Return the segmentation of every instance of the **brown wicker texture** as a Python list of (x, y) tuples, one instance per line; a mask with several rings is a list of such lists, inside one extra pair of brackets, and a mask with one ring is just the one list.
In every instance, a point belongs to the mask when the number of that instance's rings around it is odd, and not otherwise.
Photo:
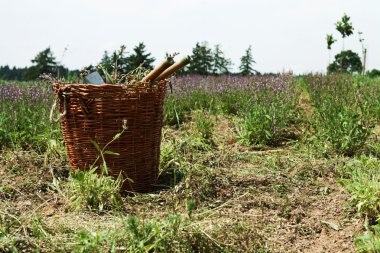
[[(132, 180), (124, 180), (123, 187), (124, 191), (147, 192), (153, 191), (157, 181), (160, 151), (163, 111), (163, 102), (166, 91), (166, 82), (162, 81), (152, 86), (146, 87), (137, 84), (124, 87), (120, 85), (62, 84), (54, 84), (54, 89), (58, 99), (60, 112), (63, 116), (61, 122), (64, 141), (67, 149), (70, 166), (74, 169), (87, 170), (99, 156), (99, 153), (91, 141), (95, 141), (101, 148), (111, 141), (116, 134), (122, 131), (123, 121), (127, 119), (127, 129), (121, 137), (108, 146), (107, 150), (121, 154), (117, 156), (105, 154), (106, 165), (111, 169), (111, 174), (116, 178), (121, 171), (124, 179), (128, 178)], [(102, 162), (100, 158), (96, 165), (99, 173)]]

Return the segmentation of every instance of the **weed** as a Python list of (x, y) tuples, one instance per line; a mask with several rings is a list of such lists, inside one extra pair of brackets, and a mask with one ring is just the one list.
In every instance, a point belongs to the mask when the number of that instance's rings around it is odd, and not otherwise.
[(196, 130), (199, 132), (201, 138), (206, 141), (209, 142), (212, 140), (213, 128), (214, 124), (211, 120), (206, 117), (204, 113), (200, 111), (195, 119)]
[(371, 128), (373, 127), (368, 121), (363, 113), (366, 112), (356, 113), (352, 108), (345, 106), (340, 107), (335, 105), (334, 107), (330, 107), (319, 110), (319, 117), (318, 124), (320, 128), (319, 137), (324, 142), (330, 144), (332, 148), (336, 153), (351, 156), (358, 152), (363, 146), (367, 140), (371, 132)]
[(371, 155), (376, 157), (380, 159), (380, 141), (376, 141), (378, 142), (375, 142), (368, 144), (369, 151)]
[(372, 131), (373, 126), (370, 110), (373, 101), (370, 96), (365, 96), (362, 89), (358, 89), (357, 85), (349, 76), (338, 76), (333, 75), (325, 77), (319, 76), (309, 77), (307, 81), (309, 86), (308, 90), (317, 112), (316, 117), (313, 123), (317, 132), (317, 137), (320, 141), (320, 145), (325, 146), (326, 151), (351, 156), (357, 153), (363, 147)]
[(379, 170), (380, 166), (380, 161), (371, 157), (361, 156), (356, 160), (350, 161), (345, 165), (341, 165), (338, 169), (342, 177), (340, 181), (343, 186), (350, 192), (352, 204), (356, 207), (358, 213), (367, 217), (373, 223), (380, 214), (380, 174)]
[[(108, 233), (104, 232), (99, 232), (91, 233), (85, 230), (81, 230), (76, 236), (75, 241), (76, 239), (76, 244), (73, 248), (73, 252), (80, 253), (93, 252), (91, 253), (105, 252), (105, 249), (100, 247), (103, 243), (108, 242), (109, 238), (109, 237)], [(114, 245), (111, 243), (112, 244), (108, 247), (112, 250), (108, 250), (111, 252), (115, 252)]]
[(359, 236), (355, 239), (355, 244), (357, 248), (357, 252), (365, 253), (368, 252), (379, 252), (380, 250), (380, 226), (379, 224), (372, 226), (368, 226), (368, 224), (365, 226), (366, 230), (363, 235)]
[(121, 209), (122, 205), (122, 199), (120, 193), (122, 182), (122, 177), (120, 176), (115, 180), (112, 176), (98, 175), (95, 167), (87, 171), (83, 171), (79, 170), (75, 172), (71, 172), (68, 181), (65, 183), (63, 191), (65, 197), (66, 196), (74, 209), (79, 210), (85, 208), (100, 212), (106, 210), (117, 209)]
[(265, 90), (260, 94), (256, 94), (251, 100), (247, 107), (242, 109), (240, 113), (239, 112), (240, 118), (236, 124), (236, 128), (241, 141), (243, 143), (250, 145), (278, 145), (282, 142), (294, 138), (294, 135), (290, 133), (292, 124), (297, 121), (297, 116), (296, 109), (294, 104), (293, 97), (288, 98), (286, 94), (278, 94)]
[(179, 230), (181, 223), (181, 218), (178, 216), (173, 216), (169, 217), (162, 222), (156, 222), (152, 221), (148, 222), (142, 222), (134, 216), (130, 216), (129, 218), (124, 221), (124, 230), (122, 233), (122, 237), (124, 237), (124, 243), (122, 243), (125, 247), (127, 252), (168, 252), (173, 248), (177, 248), (180, 246), (178, 241), (179, 237)]

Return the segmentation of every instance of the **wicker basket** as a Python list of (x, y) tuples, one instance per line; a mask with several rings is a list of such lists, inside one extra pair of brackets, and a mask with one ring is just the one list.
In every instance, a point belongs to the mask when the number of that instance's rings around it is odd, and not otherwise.
[[(70, 165), (73, 170), (87, 170), (99, 156), (99, 152), (92, 142), (94, 141), (102, 147), (112, 140), (114, 136), (123, 130), (123, 122), (127, 121), (127, 129), (120, 138), (110, 144), (106, 149), (121, 155), (105, 155), (107, 166), (111, 170), (111, 174), (116, 178), (121, 171), (123, 178), (132, 180), (124, 180), (123, 187), (124, 191), (147, 192), (154, 190), (158, 175), (163, 113), (163, 103), (166, 91), (166, 80), (148, 87), (137, 84), (127, 86), (106, 84), (102, 85), (80, 84), (54, 84), (54, 89), (57, 96), (61, 118), (61, 125), (65, 144), (67, 149)], [(100, 174), (101, 158), (96, 165)]]

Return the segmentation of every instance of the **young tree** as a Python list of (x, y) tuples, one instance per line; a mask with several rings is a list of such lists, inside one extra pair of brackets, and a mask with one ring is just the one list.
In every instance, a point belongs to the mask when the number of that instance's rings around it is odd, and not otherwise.
[[(142, 42), (141, 42), (133, 49), (133, 53), (125, 58), (125, 60), (126, 68), (127, 72), (131, 71), (137, 68), (141, 65), (143, 68), (151, 70), (153, 68), (152, 64), (155, 60), (155, 58), (151, 57), (151, 53), (147, 53), (145, 47), (146, 47), (144, 43)], [(124, 64), (123, 60), (122, 59), (119, 63)]]
[(326, 39), (327, 44), (327, 48), (329, 51), (329, 65), (331, 62), (331, 49), (332, 45), (336, 42), (336, 40), (333, 36), (332, 34), (327, 34)]
[(211, 73), (212, 73), (213, 59), (212, 51), (208, 46), (208, 42), (204, 42), (200, 43), (198, 41), (192, 51), (192, 55), (191, 56), (192, 60), (189, 66), (188, 71), (188, 72), (192, 74), (207, 75)]
[(31, 61), (34, 65), (29, 68), (28, 69), (26, 73), (26, 78), (30, 80), (35, 79), (37, 79), (41, 74), (45, 73), (49, 73), (56, 74), (57, 70), (57, 63), (55, 58), (50, 48), (51, 47), (49, 47), (44, 50), (38, 53)]
[(241, 58), (241, 63), (239, 67), (240, 70), (242, 75), (250, 75), (258, 71), (254, 70), (252, 66), (255, 62), (252, 55), (252, 49), (251, 45), (250, 45), (243, 56)]
[(354, 29), (351, 22), (349, 22), (350, 20), (350, 18), (345, 12), (343, 16), (340, 22), (339, 20), (336, 24), (336, 30), (342, 35), (343, 43), (343, 47), (342, 51), (344, 51), (344, 39), (352, 34)]
[(230, 66), (231, 68), (232, 63), (230, 59), (225, 58), (224, 54), (221, 49), (219, 44), (216, 44), (212, 53), (213, 54), (212, 69), (212, 73), (215, 74), (228, 74), (229, 72)]
[(341, 71), (343, 72), (352, 74), (353, 73), (361, 73), (362, 69), (362, 63), (360, 58), (358, 54), (350, 50), (345, 50), (347, 51), (343, 51), (335, 56), (335, 58), (334, 62), (329, 65), (328, 68), (328, 72), (337, 72)]

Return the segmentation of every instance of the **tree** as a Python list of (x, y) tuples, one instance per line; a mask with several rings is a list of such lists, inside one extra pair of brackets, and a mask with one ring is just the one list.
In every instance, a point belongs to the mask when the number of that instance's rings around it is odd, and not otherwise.
[(31, 80), (32, 79), (37, 79), (41, 74), (46, 73), (57, 74), (57, 66), (58, 66), (55, 58), (50, 48), (51, 47), (49, 47), (37, 54), (34, 59), (30, 61), (35, 65), (33, 65), (27, 70), (26, 74), (26, 78)]
[(27, 68), (17, 68), (15, 67), (11, 68), (7, 65), (3, 66), (0, 66), (0, 80), (24, 80), (26, 73), (26, 71), (29, 69)]
[(13, 74), (11, 70), (8, 65), (4, 65), (6, 66), (0, 66), (0, 80), (12, 80), (13, 78), (12, 74)]
[(372, 70), (367, 72), (368, 76), (372, 78), (380, 77), (380, 70), (376, 69), (372, 69)]
[(231, 67), (232, 63), (230, 59), (226, 59), (223, 52), (222, 51), (219, 44), (216, 44), (212, 53), (213, 57), (212, 66), (212, 73), (215, 74), (225, 74), (229, 73), (229, 68)]
[(258, 71), (254, 70), (252, 66), (255, 62), (252, 55), (252, 49), (251, 45), (250, 45), (243, 56), (241, 58), (241, 63), (239, 67), (240, 70), (242, 75), (250, 75)]
[(331, 47), (336, 41), (336, 39), (334, 38), (332, 34), (327, 34), (326, 39), (327, 44), (327, 48), (329, 51), (329, 65), (331, 60), (331, 58), (330, 60), (331, 56)]
[(343, 51), (335, 56), (335, 61), (328, 66), (328, 71), (329, 73), (336, 72), (343, 72), (352, 74), (353, 73), (361, 73), (362, 69), (362, 63), (360, 58), (358, 54), (350, 50), (345, 50), (347, 51)]
[(200, 43), (198, 41), (192, 51), (192, 55), (191, 56), (192, 60), (189, 66), (188, 71), (188, 72), (192, 74), (207, 75), (211, 73), (212, 73), (213, 59), (212, 51), (208, 46), (208, 42), (204, 42)]
[[(152, 64), (155, 60), (155, 58), (151, 57), (151, 53), (146, 53), (145, 45), (142, 41), (133, 49), (133, 53), (127, 57), (125, 59), (126, 68), (127, 72), (131, 71), (137, 68), (141, 65), (143, 68), (151, 70), (153, 68)], [(119, 63), (124, 64), (123, 60), (122, 59)]]
[(354, 29), (352, 25), (353, 24), (348, 21), (350, 21), (350, 17), (345, 13), (344, 13), (343, 17), (342, 17), (340, 22), (339, 20), (336, 24), (336, 30), (342, 35), (343, 41), (343, 47), (342, 51), (344, 51), (344, 39), (352, 34)]

